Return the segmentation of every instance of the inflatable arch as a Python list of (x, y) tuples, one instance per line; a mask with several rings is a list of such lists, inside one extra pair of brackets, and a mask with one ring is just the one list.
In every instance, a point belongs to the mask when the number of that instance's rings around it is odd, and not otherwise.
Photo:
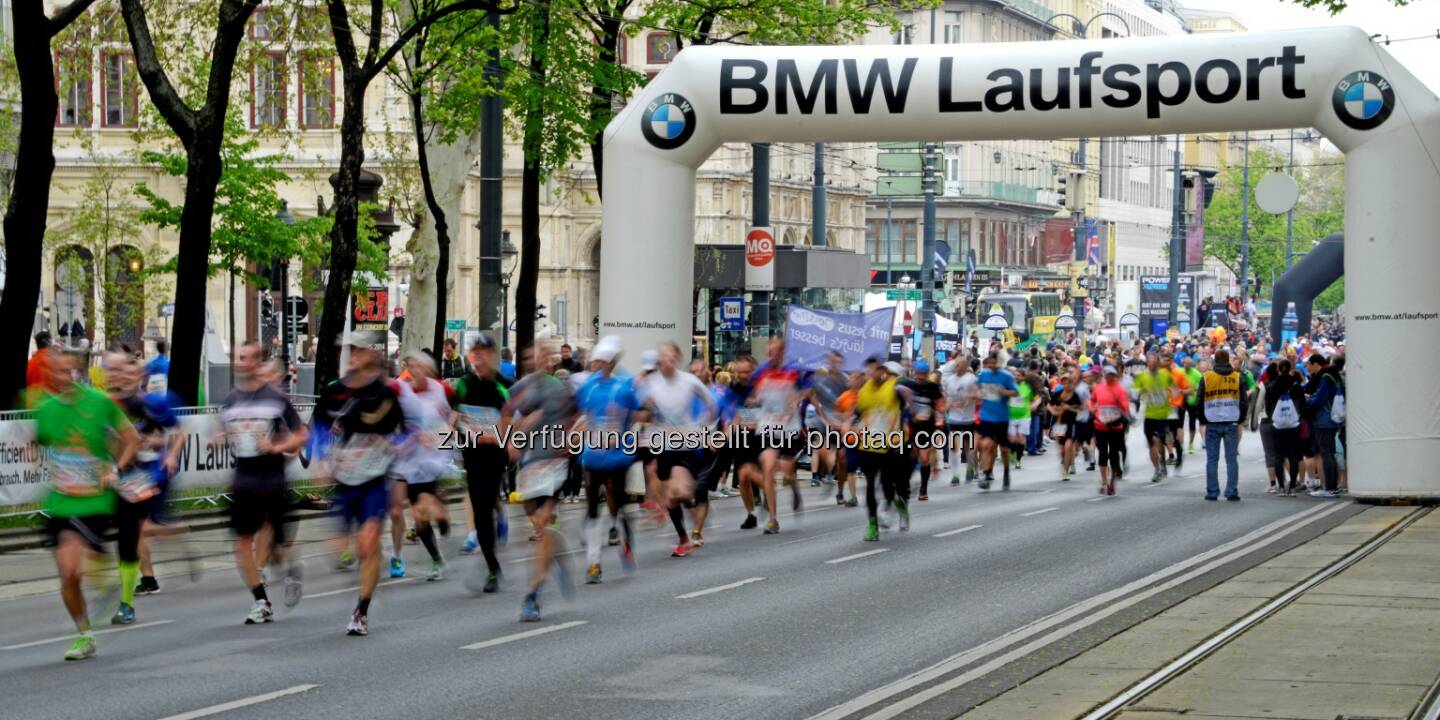
[(693, 47), (685, 50), (614, 119), (606, 130), (600, 333), (621, 335), (634, 364), (641, 349), (669, 340), (688, 348), (691, 329), (695, 171), (723, 142), (914, 141), (1045, 139), (1315, 127), (1347, 154), (1345, 244), (1347, 292), (1349, 488), (1357, 498), (1440, 497), (1440, 376), (1434, 369), (1440, 329), (1440, 99), (1356, 27), (1306, 30), (1092, 41), (957, 45), (770, 47)]

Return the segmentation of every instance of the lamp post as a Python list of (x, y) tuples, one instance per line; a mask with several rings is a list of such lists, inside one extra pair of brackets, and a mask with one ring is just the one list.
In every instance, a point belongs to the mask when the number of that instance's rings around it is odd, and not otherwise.
[[(506, 229), (501, 232), (501, 241), (498, 256), (482, 256), (478, 259), (483, 263), (487, 261), (493, 261), (499, 270), (498, 277), (498, 285), (501, 292), (500, 305), (500, 319), (499, 338), (501, 348), (508, 347), (508, 293), (515, 262), (519, 254), (519, 248), (510, 240), (510, 231)], [(485, 316), (478, 302), (483, 298), (483, 291), (477, 298), (477, 321)]]
[[(274, 291), (278, 291), (279, 323), (279, 330), (281, 341), (281, 357), (285, 370), (285, 376), (284, 381), (287, 394), (293, 390), (290, 384), (291, 374), (291, 361), (289, 325), (290, 319), (287, 307), (288, 301), (288, 258), (280, 258), (275, 261), (278, 267), (277, 275), (279, 280)], [(295, 221), (293, 216), (288, 209), (288, 202), (282, 200), (281, 208), (277, 211), (276, 218), (285, 225), (293, 225)]]

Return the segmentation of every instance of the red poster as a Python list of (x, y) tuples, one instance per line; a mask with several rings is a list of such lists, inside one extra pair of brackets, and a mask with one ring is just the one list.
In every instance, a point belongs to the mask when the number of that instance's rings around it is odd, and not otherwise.
[(1045, 222), (1043, 233), (1044, 240), (1043, 244), (1044, 264), (1065, 263), (1071, 261), (1074, 256), (1074, 225), (1072, 220), (1064, 218), (1052, 218)]
[(372, 287), (356, 295), (354, 303), (352, 319), (355, 326), (370, 325), (388, 326), (389, 320), (388, 295), (388, 289), (383, 287)]

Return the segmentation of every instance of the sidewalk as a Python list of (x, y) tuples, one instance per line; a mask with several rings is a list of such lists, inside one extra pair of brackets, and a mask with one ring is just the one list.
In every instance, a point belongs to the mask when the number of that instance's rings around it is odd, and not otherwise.
[[(1413, 711), (1440, 672), (1440, 538), (1440, 513), (1429, 513), (1366, 558), (1311, 590), (1116, 716), (1128, 720), (1176, 720), (1258, 718), (1333, 720), (1337, 718), (1405, 718)], [(963, 714), (965, 720), (1008, 720), (1014, 718), (1068, 718), (1082, 716), (1227, 626), (1395, 524), (1414, 508), (1372, 507), (1321, 536), (1183, 602)]]

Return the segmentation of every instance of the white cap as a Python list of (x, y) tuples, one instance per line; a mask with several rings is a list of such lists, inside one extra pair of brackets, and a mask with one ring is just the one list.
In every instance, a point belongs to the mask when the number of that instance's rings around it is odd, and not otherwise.
[(654, 350), (646, 350), (641, 355), (641, 366), (643, 370), (652, 371), (658, 367), (659, 357), (659, 353)]
[(614, 361), (621, 353), (623, 349), (622, 341), (619, 336), (611, 335), (603, 338), (597, 343), (590, 355), (591, 359), (608, 363)]
[(888, 372), (898, 377), (904, 375), (904, 369), (898, 362), (890, 361), (883, 364), (884, 369)]

